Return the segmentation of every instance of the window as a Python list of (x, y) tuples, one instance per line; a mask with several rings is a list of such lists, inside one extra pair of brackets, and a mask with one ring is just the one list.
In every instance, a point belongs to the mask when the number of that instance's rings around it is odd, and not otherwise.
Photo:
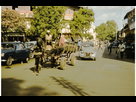
[(14, 10), (18, 10), (18, 6), (12, 6), (13, 11)]

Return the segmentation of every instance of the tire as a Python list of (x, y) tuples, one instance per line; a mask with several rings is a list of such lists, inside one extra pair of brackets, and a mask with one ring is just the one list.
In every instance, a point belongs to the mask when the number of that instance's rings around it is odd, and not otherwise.
[(71, 65), (75, 66), (75, 61), (76, 59), (74, 54), (72, 54), (71, 57)]
[(96, 61), (96, 57), (95, 56), (94, 61)]
[(65, 71), (66, 61), (65, 57), (62, 57), (60, 63), (60, 67), (63, 71), (64, 69)]
[(81, 57), (79, 55), (78, 59), (81, 60)]
[(9, 56), (7, 62), (6, 61), (7, 66), (11, 66), (12, 64), (12, 58), (13, 57)]

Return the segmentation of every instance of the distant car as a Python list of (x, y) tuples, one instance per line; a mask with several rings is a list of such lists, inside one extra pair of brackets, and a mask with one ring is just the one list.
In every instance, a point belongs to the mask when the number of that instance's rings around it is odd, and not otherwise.
[(3, 62), (7, 62), (5, 63), (9, 66), (12, 65), (12, 61), (19, 60), (20, 59), (26, 61), (24, 62), (28, 62), (29, 58), (30, 50), (28, 49), (23, 48), (23, 45), (21, 49), (18, 49), (18, 46), (19, 42), (2, 42), (1, 45), (1, 61)]
[(93, 42), (84, 42), (81, 44), (81, 48), (79, 52), (79, 59), (84, 58), (96, 60), (96, 53), (97, 53), (95, 49), (94, 44)]
[(25, 48), (30, 49), (30, 58), (34, 58), (34, 47), (36, 46), (37, 42), (35, 41), (28, 41), (30, 42), (25, 42), (24, 44)]

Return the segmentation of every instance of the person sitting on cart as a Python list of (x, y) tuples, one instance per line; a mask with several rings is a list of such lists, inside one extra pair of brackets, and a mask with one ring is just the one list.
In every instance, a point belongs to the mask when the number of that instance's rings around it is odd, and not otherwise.
[(55, 47), (50, 50), (47, 54), (47, 56), (49, 56), (53, 54), (56, 56), (57, 54), (57, 56), (61, 54), (60, 53), (64, 50), (64, 40), (63, 35), (62, 37), (60, 33), (58, 36), (58, 37), (55, 42)]
[(65, 46), (64, 40), (64, 36), (62, 35), (61, 37), (61, 34), (58, 34), (58, 46), (57, 50), (56, 55), (60, 55), (60, 52), (61, 54), (64, 49), (64, 44)]
[(50, 30), (47, 30), (47, 33), (45, 37), (45, 46), (46, 52), (48, 49), (48, 51), (52, 49), (53, 48), (52, 39), (52, 35), (50, 35)]

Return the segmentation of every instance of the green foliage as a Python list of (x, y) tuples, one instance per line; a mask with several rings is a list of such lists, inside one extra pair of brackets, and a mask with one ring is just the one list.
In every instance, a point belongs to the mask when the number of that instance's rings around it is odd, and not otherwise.
[(84, 37), (87, 39), (91, 39), (89, 40), (93, 39), (93, 36), (88, 33), (86, 33), (85, 35), (84, 33)]
[(98, 38), (102, 40), (110, 40), (115, 39), (116, 31), (118, 28), (118, 26), (114, 20), (109, 20), (105, 23), (101, 23), (99, 27), (98, 25), (95, 29), (96, 32), (98, 33), (97, 38)]
[(83, 32), (85, 32), (86, 34), (86, 32), (89, 28), (91, 24), (91, 22), (94, 22), (94, 14), (92, 10), (87, 8), (80, 8), (78, 12), (74, 12), (73, 19), (72, 21), (69, 21), (71, 31), (74, 37), (75, 34), (81, 34), (79, 35), (84, 36)]
[(31, 27), (28, 31), (27, 34), (29, 34), (33, 36), (40, 34), (41, 37), (44, 38), (48, 29), (49, 31), (50, 29), (51, 35), (56, 36), (57, 34), (58, 32), (59, 34), (59, 29), (61, 28), (61, 24), (63, 24), (64, 20), (64, 15), (66, 8), (67, 7), (61, 6), (36, 6), (38, 7), (33, 6), (34, 17), (32, 21), (31, 22)]
[(2, 31), (1, 29), (2, 33), (9, 32), (15, 32), (13, 31), (18, 32), (25, 32), (26, 28), (26, 23), (25, 16), (24, 15), (20, 15), (17, 11), (8, 9), (7, 7), (6, 10), (3, 10), (2, 8), (1, 17), (1, 23)]

